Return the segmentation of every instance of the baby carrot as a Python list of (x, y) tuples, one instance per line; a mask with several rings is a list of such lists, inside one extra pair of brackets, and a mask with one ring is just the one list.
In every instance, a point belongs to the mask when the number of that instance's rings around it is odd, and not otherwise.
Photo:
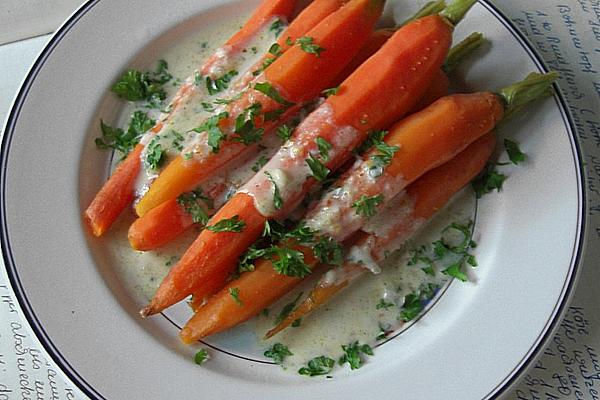
[[(188, 322), (179, 335), (186, 344), (204, 337), (224, 331), (251, 318), (280, 298), (301, 282), (301, 279), (278, 274), (274, 271), (271, 261), (262, 259), (258, 262), (254, 271), (242, 274), (239, 278), (230, 282), (202, 306), (196, 309), (196, 313)], [(414, 207), (410, 215), (395, 224), (390, 235), (380, 238), (363, 233), (363, 239), (356, 244), (369, 243), (379, 239), (378, 248), (383, 242), (388, 243), (397, 236), (398, 231), (403, 227), (417, 225), (413, 222), (428, 218), (448, 201), (452, 195), (469, 182), (482, 169), (493, 150), (495, 142), (494, 136), (489, 134), (473, 144), (454, 159), (443, 166), (429, 172), (408, 188), (405, 195), (394, 199), (387, 206), (391, 209), (397, 206), (402, 206), (408, 197), (414, 201)], [(326, 284), (319, 283), (309, 296), (293, 313), (294, 317), (288, 316), (273, 330), (269, 332), (268, 337), (284, 328), (296, 319), (322, 304), (365, 271), (365, 267), (349, 264), (344, 266), (343, 281)], [(302, 251), (309, 267), (313, 267), (318, 263), (310, 248), (305, 247)], [(240, 303), (230, 296), (230, 291), (233, 287), (238, 290)], [(413, 229), (402, 237), (407, 237)]]
[[(316, 180), (301, 178), (303, 183), (299, 184), (293, 179), (287, 179), (287, 188), (283, 191), (274, 183), (273, 172), (294, 169), (304, 165), (309, 153), (316, 150), (315, 140), (320, 137), (332, 145), (326, 168), (335, 170), (349, 158), (353, 149), (366, 138), (369, 131), (386, 127), (410, 110), (418, 97), (424, 93), (431, 78), (442, 65), (450, 45), (453, 27), (446, 18), (436, 15), (417, 20), (403, 27), (372, 57), (354, 72), (340, 87), (338, 94), (331, 96), (297, 128), (291, 141), (272, 158), (246, 186), (251, 195), (239, 192), (211, 219), (216, 222), (241, 212), (237, 202), (242, 201), (248, 207), (243, 211), (252, 217), (252, 222), (246, 221), (246, 231), (239, 234), (236, 239), (248, 246), (256, 240), (265, 222), (276, 215), (282, 217), (291, 211), (312, 186), (316, 185)], [(156, 313), (194, 293), (201, 282), (225, 270), (231, 273), (242, 250), (236, 251), (230, 248), (221, 249), (208, 241), (216, 241), (213, 232), (204, 230), (191, 246), (179, 263), (172, 268), (149, 305), (142, 310), (141, 315), (146, 316)], [(259, 211), (253, 197), (256, 189), (272, 193), (270, 204), (276, 209), (272, 216), (269, 211)], [(220, 253), (218, 262), (205, 250), (206, 246)], [(293, 159), (289, 155), (289, 148), (294, 148)], [(343, 131), (338, 127), (352, 127)], [(174, 281), (181, 282), (175, 286)]]
[[(84, 213), (84, 220), (91, 229), (94, 236), (100, 236), (109, 229), (112, 224), (124, 209), (134, 200), (134, 184), (140, 171), (140, 156), (145, 146), (139, 143), (114, 172), (95, 197)], [(264, 0), (242, 29), (227, 41), (226, 45), (234, 48), (241, 47), (252, 37), (260, 26), (270, 19), (278, 16), (286, 18), (291, 17), (297, 0)], [(175, 110), (192, 89), (193, 85), (187, 81), (181, 86), (170, 105), (171, 110)], [(219, 62), (220, 58), (215, 55), (206, 60), (199, 69), (207, 76), (212, 76), (210, 72)], [(150, 131), (156, 133), (160, 131), (167, 116), (160, 121)]]
[[(355, 245), (361, 247), (369, 252), (372, 259), (378, 263), (382, 261), (386, 250), (396, 248), (403, 243), (452, 198), (455, 194), (472, 180), (485, 166), (494, 149), (496, 140), (494, 133), (488, 133), (474, 142), (450, 161), (428, 172), (413, 183), (403, 192), (390, 201), (377, 217), (380, 222), (394, 220), (393, 210), (412, 205), (409, 213), (393, 223), (384, 236), (380, 236), (376, 232), (365, 230), (359, 232), (360, 238)], [(368, 271), (363, 265), (348, 262), (324, 275), (304, 301), (280, 323), (266, 334), (264, 338), (270, 338), (287, 327), (295, 320), (308, 314), (325, 303)], [(274, 282), (271, 287), (277, 286)], [(378, 223), (373, 220), (373, 225)]]
[[(173, 240), (194, 224), (192, 218), (176, 200), (172, 199), (167, 201), (151, 210), (142, 217), (138, 218), (130, 227), (128, 236), (132, 247), (137, 250), (150, 250), (163, 245)], [(447, 74), (451, 73), (459, 64), (485, 41), (480, 33), (475, 33), (451, 48), (442, 70), (438, 70), (434, 76), (426, 92), (409, 113), (413, 113), (421, 110), (448, 93), (449, 81)], [(395, 31), (386, 29), (376, 31), (372, 34), (367, 43), (351, 63), (354, 67), (349, 74), (379, 49)]]
[[(253, 151), (255, 147), (249, 146), (266, 134), (272, 132), (278, 121), (297, 110), (298, 104), (316, 98), (321, 91), (330, 86), (335, 78), (357, 53), (368, 38), (383, 9), (385, 0), (351, 0), (316, 26), (296, 45), (284, 53), (265, 69), (263, 77), (241, 97), (227, 106), (226, 116), (220, 121), (219, 125), (227, 139), (223, 140), (217, 153), (206, 150), (206, 145), (198, 146), (197, 154), (189, 159), (180, 156), (174, 159), (162, 172), (136, 206), (136, 211), (141, 217), (151, 209), (166, 201), (194, 188), (224, 165), (246, 151)], [(242, 136), (251, 133), (253, 140), (247, 140)], [(240, 125), (239, 116), (250, 123)], [(259, 91), (257, 85), (263, 85), (263, 92)]]

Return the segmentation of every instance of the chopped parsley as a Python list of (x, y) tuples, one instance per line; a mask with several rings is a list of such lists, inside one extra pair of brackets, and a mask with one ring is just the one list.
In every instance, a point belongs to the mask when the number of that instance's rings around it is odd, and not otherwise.
[(198, 70), (197, 69), (194, 73), (194, 84), (195, 86), (199, 86), (202, 84), (203, 80), (202, 81), (202, 76)]
[(342, 350), (344, 351), (344, 355), (338, 360), (339, 365), (344, 365), (342, 364), (348, 363), (353, 371), (354, 370), (360, 368), (364, 362), (361, 356), (361, 352), (363, 354), (372, 356), (373, 352), (372, 348), (367, 344), (360, 345), (359, 341), (356, 341), (348, 345), (342, 345)]
[(312, 54), (314, 54), (318, 57), (320, 57), (321, 51), (322, 53), (325, 49), (324, 48), (314, 43), (314, 38), (306, 36), (304, 36), (297, 39), (296, 42), (304, 52)]
[(227, 219), (223, 219), (214, 224), (215, 225), (206, 226), (206, 229), (213, 232), (233, 232), (237, 233), (241, 232), (246, 225), (244, 221), (240, 219), (238, 215), (236, 215), (231, 218)]
[(165, 153), (160, 143), (160, 136), (155, 136), (150, 142), (146, 148), (146, 156), (144, 162), (146, 167), (154, 171), (158, 170), (166, 160)]
[(354, 150), (355, 154), (361, 154), (365, 152), (375, 145), (379, 143), (383, 143), (383, 138), (387, 135), (388, 131), (380, 130), (375, 131), (371, 131), (368, 136), (366, 140), (359, 146)]
[(290, 327), (291, 326), (292, 327), (299, 327), (301, 325), (302, 319), (303, 318), (299, 318), (295, 320), (291, 323)]
[(160, 103), (166, 98), (166, 93), (163, 88), (163, 84), (169, 81), (172, 77), (167, 70), (167, 63), (160, 59), (156, 72), (144, 72), (134, 69), (128, 69), (110, 89), (119, 97), (131, 101), (147, 101), (152, 107), (159, 107)]
[(270, 83), (266, 82), (262, 82), (254, 84), (254, 89), (264, 94), (278, 103), (286, 107), (290, 107), (294, 104), (284, 99), (278, 91)]
[(260, 141), (264, 132), (264, 128), (257, 128), (255, 124), (255, 119), (260, 113), (262, 109), (262, 105), (259, 103), (253, 103), (237, 116), (235, 122), (235, 128), (234, 132), (239, 136), (233, 138), (232, 140), (240, 142), (245, 145), (249, 145)]
[(143, 134), (155, 125), (155, 121), (147, 116), (147, 114), (141, 111), (135, 111), (132, 115), (127, 131), (119, 128), (114, 128), (106, 124), (101, 119), (100, 124), (102, 134), (102, 138), (96, 138), (95, 143), (98, 148), (105, 149), (111, 148), (120, 152), (125, 156), (138, 144), (140, 139)]
[(379, 302), (376, 305), (376, 309), (384, 309), (386, 310), (390, 308), (395, 306), (395, 304), (390, 302), (385, 301), (385, 299), (384, 298), (380, 298)]
[(313, 177), (318, 181), (323, 182), (327, 177), (331, 171), (318, 159), (311, 154), (309, 154), (309, 158), (305, 160), (309, 167), (311, 171)]
[(498, 172), (495, 165), (491, 163), (489, 163), (484, 169), (475, 179), (472, 183), (472, 186), (475, 192), (477, 198), (480, 198), (494, 190), (500, 191), (505, 180), (506, 180), (506, 176)]
[(285, 320), (288, 316), (294, 309), (297, 303), (303, 294), (303, 292), (300, 292), (293, 301), (285, 305), (277, 316), (275, 320), (275, 325), (278, 325)]
[(192, 131), (200, 133), (203, 132), (207, 132), (208, 136), (208, 144), (211, 149), (212, 153), (218, 153), (220, 149), (220, 143), (227, 138), (225, 134), (220, 127), (220, 122), (230, 116), (227, 112), (223, 112), (216, 115), (210, 117), (201, 125), (193, 129)]
[(287, 247), (272, 246), (269, 250), (271, 260), (275, 271), (280, 274), (293, 277), (303, 278), (307, 276), (311, 273), (311, 269), (304, 261), (304, 254), (300, 251)]
[(203, 195), (201, 190), (195, 190), (195, 191), (184, 193), (177, 197), (177, 203), (181, 205), (187, 213), (191, 216), (194, 223), (198, 223), (205, 225), (209, 219), (207, 209), (212, 208), (212, 201), (210, 198)]
[(207, 90), (210, 95), (214, 95), (219, 93), (228, 88), (231, 81), (237, 74), (238, 76), (238, 71), (232, 70), (220, 77), (213, 80), (209, 77), (205, 77), (205, 82)]
[(439, 286), (431, 283), (423, 285), (415, 292), (406, 295), (402, 307), (399, 318), (404, 322), (410, 321), (416, 318), (426, 305), (435, 295), (439, 289)]
[(207, 351), (207, 350), (202, 348), (196, 353), (194, 357), (194, 361), (197, 365), (201, 365), (208, 361), (210, 357)]
[(325, 375), (329, 374), (332, 370), (336, 361), (328, 357), (324, 356), (320, 356), (314, 358), (309, 361), (307, 367), (303, 367), (298, 370), (299, 374), (312, 377), (314, 376)]
[(321, 92), (326, 98), (337, 94), (340, 88), (340, 86), (336, 86), (336, 87), (326, 89)]
[(278, 19), (273, 22), (269, 28), (269, 31), (274, 33), (275, 37), (277, 37), (282, 33), (285, 28), (285, 25), (281, 19)]
[(384, 168), (391, 163), (392, 159), (394, 155), (400, 148), (399, 146), (391, 146), (382, 141), (374, 144), (374, 146), (378, 152), (370, 157), (374, 168)]
[(230, 295), (233, 299), (239, 306), (243, 306), (243, 302), (240, 300), (239, 295), (240, 291), (239, 288), (235, 287), (236, 288), (229, 288), (229, 293)]
[(383, 202), (384, 198), (385, 197), (381, 194), (377, 195), (371, 196), (362, 195), (360, 199), (352, 204), (352, 208), (354, 208), (357, 215), (362, 216), (369, 218), (376, 214), (376, 207)]
[(264, 171), (265, 175), (266, 175), (273, 186), (273, 203), (274, 207), (278, 210), (282, 208), (283, 204), (283, 201), (281, 196), (280, 191), (276, 182), (269, 171)]
[(284, 141), (284, 142), (290, 139), (292, 135), (293, 131), (293, 128), (285, 124), (277, 128), (276, 135)]
[(329, 151), (333, 148), (332, 144), (325, 139), (321, 138), (322, 137), (318, 137), (314, 140), (317, 144), (320, 154), (320, 155), (324, 161), (328, 161), (329, 159)]
[(268, 162), (268, 158), (264, 155), (261, 155), (257, 161), (255, 162), (251, 168), (252, 171), (256, 173)]
[(275, 343), (271, 348), (264, 352), (264, 356), (272, 359), (277, 364), (282, 364), (287, 356), (292, 356), (293, 354), (286, 346), (280, 343)]
[(313, 251), (315, 255), (320, 262), (321, 263), (329, 265), (341, 265), (343, 262), (343, 248), (340, 243), (337, 242), (328, 236), (321, 236), (313, 247)]
[(518, 143), (512, 140), (504, 138), (504, 146), (511, 162), (516, 165), (520, 163), (525, 161), (526, 154), (521, 151)]

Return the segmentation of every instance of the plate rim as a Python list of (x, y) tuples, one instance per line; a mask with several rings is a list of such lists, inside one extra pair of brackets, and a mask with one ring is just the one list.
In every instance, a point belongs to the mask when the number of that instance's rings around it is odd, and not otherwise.
[[(81, 376), (62, 355), (40, 323), (21, 283), (17, 267), (12, 254), (7, 226), (6, 202), (5, 201), (7, 166), (12, 139), (25, 100), (40, 71), (59, 43), (79, 21), (101, 1), (99, 0), (87, 0), (61, 25), (39, 54), (30, 68), (13, 101), (4, 126), (0, 152), (0, 246), (5, 267), (9, 281), (29, 326), (44, 349), (60, 369), (79, 390), (92, 399), (108, 400)], [(576, 164), (578, 205), (577, 235), (574, 242), (568, 274), (563, 284), (562, 290), (552, 313), (537, 338), (521, 360), (505, 378), (483, 398), (497, 398), (508, 390), (529, 366), (541, 349), (553, 335), (574, 293), (582, 266), (587, 234), (586, 201), (587, 195), (583, 181), (585, 174), (582, 162), (583, 154), (569, 107), (560, 88), (554, 83), (555, 93), (553, 97), (563, 120)], [(490, 0), (479, 0), (478, 3), (489, 11), (508, 31), (526, 52), (539, 70), (546, 72), (550, 70), (537, 50), (511, 19)]]

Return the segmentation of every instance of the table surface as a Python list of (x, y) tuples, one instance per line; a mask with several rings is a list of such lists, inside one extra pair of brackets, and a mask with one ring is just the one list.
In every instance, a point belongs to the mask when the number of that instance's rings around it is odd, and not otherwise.
[[(594, 355), (600, 347), (600, 308), (595, 293), (600, 271), (593, 267), (593, 261), (584, 270), (576, 295), (562, 325), (545, 351), (506, 398), (517, 399), (595, 399), (600, 391), (600, 368)], [(587, 98), (571, 98), (565, 93), (573, 114), (583, 109), (600, 110), (600, 95), (599, 75), (592, 69), (591, 74), (582, 63), (582, 52), (587, 54), (595, 66), (600, 67), (600, 6), (597, 0), (566, 0), (561, 3), (557, 0), (529, 0), (525, 6), (516, 0), (496, 1), (540, 49), (556, 35), (562, 38), (573, 37), (573, 26), (564, 15), (574, 12), (576, 21), (588, 28), (590, 32), (580, 31), (585, 50), (576, 45), (563, 44), (566, 58), (571, 62), (576, 79), (575, 84)], [(84, 397), (66, 378), (46, 355), (38, 341), (28, 328), (9, 287), (6, 271), (0, 267), (0, 382), (0, 399), (33, 398), (37, 392), (39, 398), (67, 399)], [(8, 20), (2, 12), (11, 7), (23, 20), (27, 20), (27, 13), (12, 0), (0, 6), (0, 37), (0, 65), (0, 122), (5, 120), (14, 97), (30, 66), (52, 35), (44, 35), (8, 43), (5, 42), (44, 31), (43, 25), (29, 14), (33, 21), (31, 27), (11, 36), (3, 22)], [(600, 193), (595, 188), (600, 187), (600, 167), (588, 172), (588, 190), (590, 197), (588, 248), (586, 260), (600, 259)], [(600, 125), (595, 112), (589, 123), (578, 132), (587, 162), (593, 166), (600, 165)], [(39, 385), (46, 385), (40, 398), (34, 371), (29, 371), (31, 388), (23, 387), (22, 375), (18, 374), (19, 365), (13, 357), (18, 348), (26, 349), (33, 361), (40, 358), (44, 377)], [(65, 18), (79, 1), (54, 1), (60, 6), (58, 11), (49, 16), (44, 23), (52, 25)], [(580, 357), (581, 363), (589, 363), (591, 373), (569, 373), (571, 361), (586, 350), (589, 357)], [(555, 26), (550, 34), (539, 35), (534, 26), (545, 21)], [(557, 55), (542, 50), (541, 55), (552, 65)], [(26, 0), (21, 7), (29, 7), (40, 2)], [(39, 15), (39, 9), (33, 13)]]

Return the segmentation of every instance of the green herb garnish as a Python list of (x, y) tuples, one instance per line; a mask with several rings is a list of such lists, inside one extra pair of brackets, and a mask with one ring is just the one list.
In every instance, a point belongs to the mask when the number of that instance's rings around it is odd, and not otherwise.
[(360, 215), (369, 218), (376, 214), (376, 207), (383, 202), (384, 198), (385, 197), (381, 194), (377, 195), (371, 196), (362, 195), (360, 199), (352, 204), (352, 208), (354, 208), (357, 215)]
[(214, 224), (215, 225), (206, 226), (206, 229), (215, 232), (233, 232), (238, 233), (242, 231), (246, 224), (243, 220), (241, 220), (237, 214), (231, 218), (227, 219), (223, 219)]
[(273, 246), (269, 250), (271, 260), (275, 271), (280, 274), (293, 277), (303, 278), (307, 276), (311, 273), (311, 269), (304, 261), (304, 254), (297, 250), (286, 247)]
[(150, 142), (146, 148), (146, 154), (145, 163), (146, 167), (150, 169), (155, 171), (159, 169), (162, 165), (166, 159), (165, 152), (162, 148), (159, 136), (155, 136)]
[(366, 140), (359, 146), (354, 150), (354, 154), (361, 154), (365, 152), (375, 145), (379, 143), (383, 143), (383, 138), (387, 135), (388, 131), (380, 130), (370, 132)]
[(318, 57), (320, 57), (321, 51), (322, 53), (325, 49), (324, 48), (314, 43), (314, 39), (312, 37), (304, 36), (297, 39), (296, 42), (300, 47), (301, 49), (307, 53), (314, 54)]
[(132, 115), (127, 132), (119, 128), (114, 128), (107, 125), (101, 120), (101, 125), (102, 138), (96, 138), (95, 143), (98, 148), (105, 149), (111, 148), (122, 153), (124, 157), (138, 144), (140, 139), (143, 134), (155, 125), (155, 121), (147, 116), (147, 114), (141, 111), (135, 111)]
[(290, 139), (292, 135), (293, 131), (293, 128), (288, 126), (289, 125), (284, 124), (277, 129), (276, 133), (278, 137), (282, 139), (284, 142)]
[(320, 154), (320, 155), (324, 161), (328, 161), (329, 159), (329, 153), (332, 148), (333, 148), (332, 144), (325, 139), (321, 138), (322, 137), (318, 137), (314, 140), (317, 144)]
[(158, 80), (153, 79), (150, 73), (132, 69), (126, 71), (112, 87), (111, 90), (119, 97), (131, 101), (148, 101), (149, 103), (156, 104), (162, 102), (166, 97), (166, 93), (162, 87), (162, 83)]
[(293, 105), (293, 103), (286, 101), (281, 95), (270, 83), (266, 82), (263, 82), (254, 84), (254, 89), (264, 94), (278, 103), (286, 107), (289, 107)]
[(321, 92), (326, 98), (337, 94), (340, 88), (340, 86), (336, 86), (336, 87), (326, 89)]
[(185, 212), (192, 216), (192, 222), (204, 225), (208, 222), (209, 218), (207, 211), (207, 209), (212, 208), (212, 200), (208, 197), (204, 196), (201, 190), (195, 190), (195, 191), (184, 193), (177, 197), (177, 203), (184, 207)]
[(197, 365), (201, 365), (205, 363), (210, 357), (207, 351), (207, 350), (202, 348), (196, 353), (194, 357), (194, 361)]
[(282, 208), (283, 204), (283, 200), (281, 196), (280, 191), (276, 182), (269, 171), (264, 171), (265, 175), (266, 175), (273, 186), (273, 203), (274, 207), (278, 210)]
[(213, 80), (209, 77), (205, 77), (205, 82), (207, 90), (210, 95), (214, 95), (221, 92), (229, 87), (231, 81), (237, 74), (238, 76), (238, 71), (232, 70), (220, 77)]
[(343, 262), (343, 248), (340, 243), (334, 241), (331, 237), (327, 236), (321, 236), (313, 247), (313, 251), (318, 260), (323, 264), (332, 265), (341, 265)]
[(256, 173), (268, 162), (268, 158), (264, 155), (261, 155), (257, 161), (255, 162), (251, 168), (252, 171)]
[(307, 367), (303, 367), (299, 369), (298, 373), (302, 375), (310, 376), (310, 377), (329, 374), (332, 370), (335, 363), (334, 359), (324, 356), (316, 357), (309, 361)]
[(477, 198), (480, 198), (494, 190), (500, 191), (505, 180), (506, 180), (506, 176), (498, 172), (494, 164), (489, 163), (481, 173), (475, 179), (472, 183), (472, 186), (475, 192)]
[(287, 356), (292, 356), (293, 354), (286, 346), (280, 343), (275, 343), (271, 348), (264, 352), (264, 356), (272, 359), (277, 364), (281, 364)]
[(382, 297), (376, 305), (376, 309), (384, 309), (386, 310), (390, 308), (395, 306), (395, 304), (390, 302), (385, 301), (384, 297), (383, 299)]
[(319, 160), (309, 153), (309, 157), (305, 160), (311, 170), (313, 177), (317, 180), (321, 182), (325, 180), (331, 171)]
[(243, 306), (243, 302), (240, 300), (239, 295), (240, 291), (239, 288), (235, 287), (236, 288), (229, 288), (229, 293), (230, 295), (233, 299), (239, 306)]
[(212, 153), (218, 153), (220, 149), (220, 143), (227, 138), (225, 134), (220, 127), (220, 122), (230, 116), (227, 112), (223, 112), (216, 115), (210, 117), (201, 125), (191, 130), (199, 133), (204, 132), (208, 132), (208, 144), (211, 149)]
[(269, 31), (274, 33), (275, 37), (278, 37), (282, 32), (285, 28), (285, 25), (282, 20), (278, 19), (273, 22), (269, 28)]
[(259, 103), (254, 103), (248, 107), (236, 117), (235, 126), (235, 132), (238, 136), (232, 138), (232, 140), (240, 142), (245, 145), (249, 145), (260, 141), (264, 132), (264, 128), (257, 128), (255, 124), (255, 119), (260, 113), (262, 109), (262, 105)]
[(521, 151), (518, 143), (509, 139), (504, 139), (504, 146), (511, 162), (516, 165), (520, 163), (525, 161), (526, 154)]
[(342, 345), (342, 350), (344, 351), (344, 355), (338, 361), (339, 365), (344, 365), (342, 364), (348, 363), (353, 371), (354, 370), (360, 368), (364, 362), (360, 353), (372, 356), (373, 352), (372, 348), (367, 344), (360, 345), (358, 341), (356, 341), (348, 345)]
[(293, 310), (295, 308), (296, 304), (299, 300), (303, 294), (303, 292), (300, 292), (293, 301), (285, 305), (277, 316), (275, 320), (275, 325), (279, 325), (282, 321), (284, 321)]

